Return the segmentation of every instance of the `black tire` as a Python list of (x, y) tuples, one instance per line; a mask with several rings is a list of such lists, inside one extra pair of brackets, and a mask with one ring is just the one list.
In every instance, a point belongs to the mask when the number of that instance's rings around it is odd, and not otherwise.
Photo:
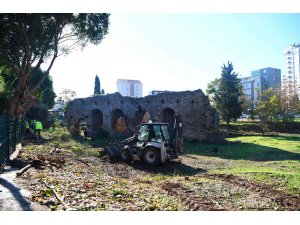
[(128, 148), (122, 148), (120, 152), (120, 154), (122, 161), (126, 162), (130, 162), (132, 160), (132, 156)]
[(160, 153), (159, 149), (152, 147), (147, 147), (144, 151), (143, 156), (143, 160), (146, 164), (151, 165), (155, 165), (159, 164), (161, 159), (160, 160), (161, 156), (160, 158)]

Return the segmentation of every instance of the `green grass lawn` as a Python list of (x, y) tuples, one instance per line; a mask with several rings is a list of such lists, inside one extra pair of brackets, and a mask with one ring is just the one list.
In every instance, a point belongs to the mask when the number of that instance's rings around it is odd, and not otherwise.
[[(283, 134), (279, 136), (244, 136), (233, 138), (227, 138), (225, 143), (216, 145), (208, 144), (204, 144), (189, 142), (185, 143), (186, 152), (189, 154), (205, 157), (213, 157), (225, 160), (225, 168), (215, 169), (208, 172), (213, 173), (227, 173), (245, 177), (272, 185), (279, 189), (285, 190), (293, 193), (300, 194), (300, 135), (295, 135)], [(219, 147), (219, 152), (215, 154), (212, 150), (213, 147)]]

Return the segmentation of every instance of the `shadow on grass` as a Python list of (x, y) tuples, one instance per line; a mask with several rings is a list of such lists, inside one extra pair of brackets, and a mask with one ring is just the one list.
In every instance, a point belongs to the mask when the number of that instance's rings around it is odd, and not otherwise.
[(200, 168), (195, 168), (188, 165), (186, 165), (178, 161), (170, 161), (163, 164), (160, 164), (155, 166), (151, 166), (144, 163), (141, 161), (137, 160), (127, 164), (129, 165), (129, 166), (136, 170), (144, 171), (155, 174), (172, 175), (191, 176), (195, 175), (199, 173), (203, 173), (207, 172), (207, 170)]
[[(248, 143), (243, 143), (239, 141), (234, 142), (226, 142), (219, 144), (205, 144), (194, 142), (185, 142), (185, 148), (187, 154), (193, 154), (201, 156), (208, 156), (217, 157), (225, 159), (241, 160), (258, 161), (271, 161), (294, 160), (300, 160), (300, 153), (295, 153), (287, 151), (282, 149), (271, 147), (263, 146), (258, 144)], [(274, 139), (279, 140), (286, 140), (290, 141), (290, 140), (298, 142), (300, 146), (300, 137), (286, 136), (281, 136), (279, 137), (273, 137)], [(217, 148), (217, 152), (212, 149)]]
[(38, 145), (42, 145), (48, 143), (53, 141), (51, 139), (47, 139), (42, 136), (40, 137), (42, 138), (39, 138), (35, 136), (25, 136), (22, 142), (23, 145), (33, 144)]
[(97, 147), (102, 148), (107, 146), (109, 141), (109, 139), (104, 137), (102, 137), (98, 139), (92, 140), (91, 138), (87, 138), (85, 141), (85, 138), (81, 136), (72, 136), (72, 139), (77, 142), (81, 144), (89, 145), (90, 146), (94, 148)]

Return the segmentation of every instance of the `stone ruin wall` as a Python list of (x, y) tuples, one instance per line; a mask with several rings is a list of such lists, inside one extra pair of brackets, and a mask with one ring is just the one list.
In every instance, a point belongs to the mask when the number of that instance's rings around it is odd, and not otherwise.
[(134, 131), (141, 122), (150, 119), (154, 122), (172, 122), (174, 113), (181, 115), (183, 126), (183, 136), (185, 139), (212, 142), (217, 140), (219, 136), (219, 118), (217, 113), (211, 106), (208, 99), (200, 89), (195, 91), (173, 92), (163, 93), (151, 96), (140, 98), (122, 97), (119, 93), (96, 96), (86, 98), (76, 99), (72, 101), (66, 114), (67, 123), (69, 127), (73, 126), (78, 122), (80, 118), (84, 119), (88, 125), (89, 134), (93, 134), (96, 129), (102, 128), (111, 134), (116, 131), (119, 132), (125, 132), (125, 129)]

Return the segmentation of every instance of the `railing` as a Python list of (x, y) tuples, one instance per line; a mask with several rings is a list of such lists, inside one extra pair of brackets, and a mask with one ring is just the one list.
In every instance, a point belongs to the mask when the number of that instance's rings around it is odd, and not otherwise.
[(22, 142), (24, 135), (24, 123), (19, 119), (15, 117), (4, 116), (0, 116), (0, 167), (5, 165), (9, 160), (10, 155), (16, 150), (16, 148), (17, 144)]

